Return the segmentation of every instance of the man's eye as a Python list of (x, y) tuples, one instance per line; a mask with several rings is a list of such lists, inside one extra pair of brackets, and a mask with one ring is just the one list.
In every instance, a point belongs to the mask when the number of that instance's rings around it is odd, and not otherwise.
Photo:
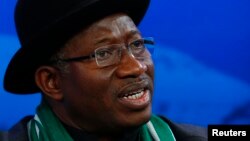
[(103, 51), (99, 51), (96, 53), (96, 57), (99, 59), (105, 59), (109, 58), (112, 54), (113, 53), (109, 50), (101, 50)]
[(132, 42), (130, 45), (131, 48), (137, 50), (135, 49), (139, 49), (144, 48), (144, 44), (142, 40), (139, 40)]

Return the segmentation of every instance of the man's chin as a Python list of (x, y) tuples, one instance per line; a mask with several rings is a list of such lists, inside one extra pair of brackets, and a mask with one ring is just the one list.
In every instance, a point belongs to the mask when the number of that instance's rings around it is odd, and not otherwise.
[(149, 121), (151, 117), (152, 112), (151, 111), (151, 107), (149, 107), (142, 112), (128, 116), (127, 117), (124, 123), (124, 126), (129, 127), (137, 127), (141, 126)]

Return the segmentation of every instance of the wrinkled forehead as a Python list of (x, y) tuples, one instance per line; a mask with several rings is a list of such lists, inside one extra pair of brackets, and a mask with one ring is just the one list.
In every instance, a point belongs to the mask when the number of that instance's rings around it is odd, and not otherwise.
[[(112, 41), (115, 40), (123, 41), (131, 37), (137, 35), (135, 36), (140, 35), (140, 33), (137, 28), (132, 19), (127, 15), (122, 13), (117, 13), (119, 14), (114, 14), (103, 18), (95, 22), (88, 27), (84, 29), (78, 34), (73, 37), (66, 45), (81, 47), (84, 45), (87, 46), (94, 46), (98, 44), (102, 45), (102, 43), (107, 43)], [(91, 48), (85, 48), (86, 51), (91, 50)]]
[(126, 14), (118, 13), (120, 14), (116, 14), (108, 16), (99, 21), (98, 21), (91, 25), (91, 26), (88, 30), (91, 32), (89, 33), (94, 33), (98, 34), (95, 36), (101, 36), (106, 33), (107, 34), (111, 33), (116, 35), (116, 36), (120, 35), (125, 34), (128, 32), (132, 31), (136, 31), (138, 30), (132, 19), (127, 15)]

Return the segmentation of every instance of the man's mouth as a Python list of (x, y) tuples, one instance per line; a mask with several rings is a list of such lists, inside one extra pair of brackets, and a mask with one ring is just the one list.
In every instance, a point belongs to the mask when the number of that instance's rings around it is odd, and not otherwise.
[(119, 102), (123, 105), (130, 109), (138, 110), (141, 109), (145, 108), (150, 104), (151, 100), (151, 93), (148, 87), (148, 83), (144, 81), (144, 82), (132, 85), (125, 88), (122, 94), (120, 94), (119, 98)]
[(130, 93), (124, 95), (123, 98), (126, 99), (135, 99), (133, 100), (141, 98), (143, 96), (144, 90), (145, 89), (141, 89), (139, 90), (134, 92), (130, 92)]

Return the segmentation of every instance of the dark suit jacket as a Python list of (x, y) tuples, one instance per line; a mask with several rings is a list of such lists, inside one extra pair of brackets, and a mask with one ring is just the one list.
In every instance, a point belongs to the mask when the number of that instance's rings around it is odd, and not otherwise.
[(3, 131), (0, 131), (0, 141), (7, 141), (8, 140), (8, 136), (7, 132)]
[[(207, 129), (202, 127), (197, 126), (188, 124), (178, 124), (173, 122), (166, 118), (162, 116), (160, 116), (164, 121), (168, 123), (176, 139), (176, 141), (207, 141)], [(27, 123), (32, 117), (33, 116), (29, 116), (24, 118), (23, 119), (12, 127), (8, 132), (8, 140), (2, 140), (5, 141), (28, 141), (27, 127)], [(0, 141), (2, 141), (1, 139)]]

